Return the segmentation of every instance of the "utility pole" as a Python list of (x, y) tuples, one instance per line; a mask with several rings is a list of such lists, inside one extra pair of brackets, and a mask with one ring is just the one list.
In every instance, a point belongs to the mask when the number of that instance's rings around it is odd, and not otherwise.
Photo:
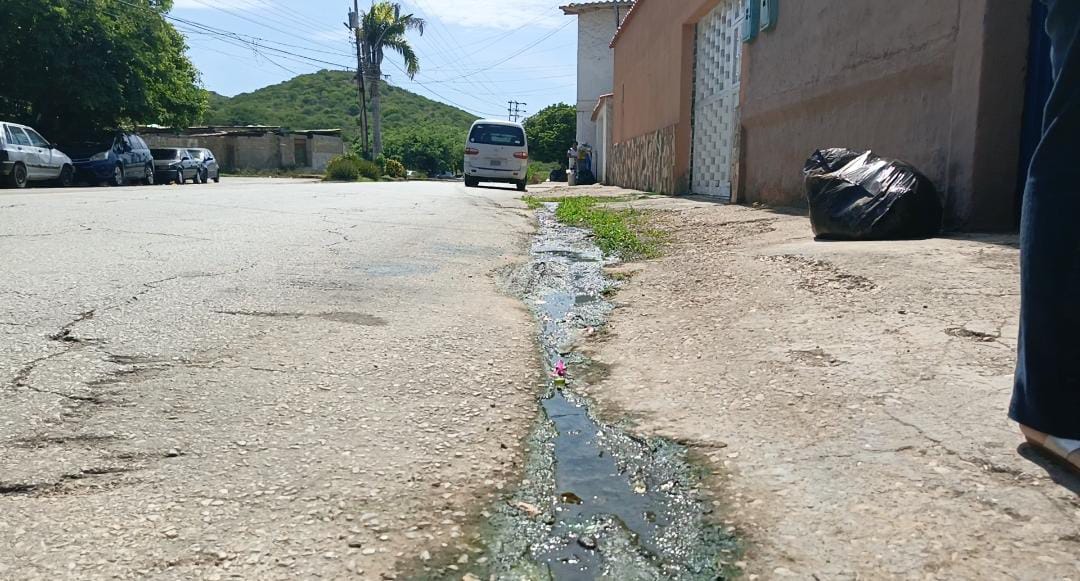
[(508, 101), (509, 105), (508, 110), (508, 120), (510, 121), (517, 122), (527, 112), (520, 107), (528, 105), (524, 103), (511, 100), (512, 101)]
[(349, 26), (353, 31), (356, 44), (357, 60), (357, 71), (358, 93), (361, 111), (360, 122), (362, 137), (362, 147), (365, 154), (370, 153), (368, 130), (368, 121), (365, 70), (365, 44), (362, 39), (361, 28), (361, 19), (358, 7), (358, 0), (354, 0), (354, 10), (349, 15)]

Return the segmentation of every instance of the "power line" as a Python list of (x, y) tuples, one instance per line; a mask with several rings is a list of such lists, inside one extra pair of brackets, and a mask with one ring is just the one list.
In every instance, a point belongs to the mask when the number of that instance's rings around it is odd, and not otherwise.
[[(254, 18), (210, 3), (203, 0), (193, 0), (194, 2), (207, 7), (230, 15), (241, 20), (278, 32), (289, 35), (295, 36), (295, 32), (282, 29), (259, 21)], [(261, 19), (287, 26), (299, 27), (296, 22), (286, 23), (275, 20), (265, 16), (260, 16)], [(318, 41), (306, 40), (310, 44), (331, 48), (332, 46)]]
[(308, 24), (310, 29), (317, 30), (336, 30), (335, 26), (329, 26), (283, 4), (279, 4), (277, 0), (262, 0), (262, 3), (273, 7), (279, 11), (284, 12), (286, 17), (297, 19)]
[[(458, 108), (477, 115), (486, 117), (501, 116), (498, 114), (480, 112), (455, 102), (449, 99), (428, 87), (423, 82), (413, 79), (411, 82), (418, 84), (432, 94), (440, 98), (446, 103), (454, 106)], [(391, 60), (388, 60), (392, 65), (403, 73), (407, 75), (406, 71), (395, 62)]]
[[(465, 74), (462, 64), (465, 57), (464, 51), (460, 49), (460, 45), (457, 45), (461, 55), (460, 57), (451, 45), (457, 43), (453, 36), (445, 27), (440, 19), (431, 17), (426, 7), (421, 0), (412, 0), (418, 9), (422, 11), (431, 23), (430, 27), (433, 33), (432, 42), (433, 46), (438, 39), (448, 49), (443, 54), (448, 54), (450, 63), (457, 69), (460, 74)], [(487, 78), (483, 76), (479, 79), (479, 83), (470, 79), (475, 89), (479, 92), (483, 92), (493, 97), (498, 97), (494, 87)], [(441, 33), (439, 27), (446, 31), (446, 37)], [(447, 36), (451, 42), (446, 41)]]
[(545, 41), (564, 29), (574, 21), (568, 21), (563, 26), (540, 38), (516, 52), (495, 63), (461, 76), (457, 77), (452, 77), (443, 81), (462, 79), (479, 74), (486, 70), (489, 70), (509, 61)]
[(529, 21), (514, 29), (500, 33), (484, 39), (467, 43), (463, 46), (473, 46), (478, 44), (487, 43), (475, 50), (473, 55), (495, 44), (499, 41), (512, 35), (528, 27), (530, 27), (538, 23), (562, 15), (543, 15), (533, 20)]

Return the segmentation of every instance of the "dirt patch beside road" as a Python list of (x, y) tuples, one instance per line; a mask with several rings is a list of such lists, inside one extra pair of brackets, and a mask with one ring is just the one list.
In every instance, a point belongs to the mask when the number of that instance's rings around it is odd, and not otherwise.
[(630, 202), (637, 208), (652, 208), (656, 222), (673, 236), (665, 258), (622, 267), (633, 275), (620, 293), (603, 340), (590, 343), (591, 357), (610, 367), (610, 375), (589, 391), (609, 416), (630, 415), (641, 433), (661, 435), (693, 446), (716, 470), (714, 481), (726, 517), (746, 538), (748, 578), (858, 579), (875, 578), (1060, 578), (1076, 575), (1080, 506), (1076, 481), (1025, 448), (1005, 414), (1011, 390), (1018, 310), (1018, 252), (1008, 236), (902, 242), (814, 243), (804, 216), (682, 199), (649, 199)]

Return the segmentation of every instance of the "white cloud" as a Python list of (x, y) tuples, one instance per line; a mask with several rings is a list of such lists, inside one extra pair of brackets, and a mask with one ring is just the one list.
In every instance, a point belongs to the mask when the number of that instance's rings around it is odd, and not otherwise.
[(564, 16), (558, 7), (566, 2), (551, 0), (402, 0), (406, 7), (430, 18), (437, 18), (445, 25), (453, 24), (466, 27), (512, 30), (527, 24), (533, 27), (548, 28), (556, 28), (562, 25), (568, 16)]

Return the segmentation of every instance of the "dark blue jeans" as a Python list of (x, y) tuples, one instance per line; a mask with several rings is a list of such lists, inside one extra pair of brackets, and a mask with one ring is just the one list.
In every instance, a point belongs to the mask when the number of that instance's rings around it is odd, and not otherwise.
[(1042, 139), (1031, 163), (1023, 205), (1021, 224), (1021, 320), (1016, 378), (1010, 418), (1049, 435), (1080, 440), (1080, 43), (1080, 0), (1044, 0), (1049, 10), (1047, 30), (1051, 40), (1054, 87), (1046, 108)]

